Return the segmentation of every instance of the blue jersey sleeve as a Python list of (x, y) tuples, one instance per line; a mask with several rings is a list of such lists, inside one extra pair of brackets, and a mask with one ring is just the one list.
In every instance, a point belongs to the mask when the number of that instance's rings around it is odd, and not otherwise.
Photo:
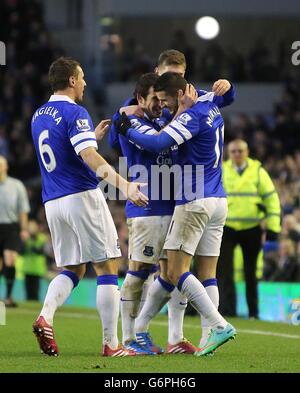
[(128, 119), (129, 117), (133, 129), (134, 129), (140, 133), (142, 134), (153, 135), (158, 133), (156, 129), (150, 126), (149, 123), (145, 122), (144, 119), (133, 115), (128, 116)]
[(130, 142), (134, 143), (137, 146), (143, 147), (146, 150), (155, 153), (159, 153), (174, 145), (174, 139), (167, 134), (163, 132), (161, 134), (153, 135), (142, 134), (132, 128), (130, 128), (127, 133)]
[(198, 134), (199, 130), (199, 120), (192, 110), (188, 110), (179, 116), (164, 128), (162, 130), (158, 135), (155, 129), (149, 129), (142, 133), (138, 130), (131, 128), (128, 130), (127, 135), (130, 141), (138, 145), (151, 152), (158, 153), (163, 151), (172, 146), (181, 144), (192, 138), (194, 136)]
[(86, 109), (80, 106), (76, 106), (72, 112), (67, 114), (66, 118), (67, 124), (67, 131), (72, 145), (77, 155), (86, 148), (91, 147), (98, 148), (92, 120), (89, 114)]
[[(108, 140), (109, 144), (112, 148), (117, 148), (121, 149), (121, 147), (119, 139), (119, 134), (114, 123), (115, 123), (115, 121), (119, 120), (120, 116), (119, 110), (117, 110), (113, 116), (112, 121), (112, 125), (109, 132), (108, 136)], [(136, 105), (137, 103), (136, 99), (132, 97), (131, 97), (127, 99), (126, 99), (123, 105), (123, 107), (132, 105)]]
[(112, 120), (112, 124), (108, 135), (108, 139), (109, 145), (113, 148), (121, 148), (119, 140), (119, 134), (117, 130), (116, 131), (115, 121), (117, 121), (120, 117), (119, 111), (117, 111), (113, 116)]
[[(154, 128), (153, 128), (146, 123), (143, 118), (140, 118), (136, 116), (133, 115), (129, 116), (129, 117), (132, 127), (132, 129), (136, 131), (141, 134), (146, 135), (153, 135), (157, 134), (157, 130)], [(142, 150), (144, 149), (144, 147), (136, 143), (132, 140), (128, 140), (138, 148)]]
[(233, 84), (231, 82), (231, 88), (222, 96), (218, 96), (213, 92), (208, 92), (204, 90), (197, 90), (199, 98), (197, 99), (200, 101), (208, 101), (212, 102), (220, 108), (227, 106), (233, 103), (235, 99), (236, 95), (236, 90)]

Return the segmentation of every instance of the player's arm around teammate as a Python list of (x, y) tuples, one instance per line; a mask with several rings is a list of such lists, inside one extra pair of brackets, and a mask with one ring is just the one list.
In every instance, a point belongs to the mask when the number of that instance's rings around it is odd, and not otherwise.
[[(168, 252), (168, 269), (167, 274), (170, 282), (186, 295), (198, 312), (202, 314), (208, 320), (212, 333), (206, 340), (205, 346), (199, 351), (198, 355), (203, 355), (211, 351), (235, 335), (235, 329), (222, 318), (204, 287), (189, 271), (192, 256), (196, 254), (211, 257), (215, 263), (219, 254), (222, 233), (227, 211), (225, 194), (221, 182), (221, 155), (223, 143), (223, 134), (224, 124), (218, 107), (208, 97), (199, 101), (191, 110), (187, 111), (174, 120), (158, 135), (141, 135), (132, 129), (128, 128), (129, 123), (124, 114), (122, 115), (123, 123), (120, 128), (128, 136), (131, 141), (140, 145), (149, 151), (156, 152), (177, 145), (178, 149), (178, 161), (183, 171), (188, 164), (196, 167), (200, 165), (204, 167), (204, 186), (197, 186), (199, 192), (197, 197), (191, 192), (187, 198), (185, 187), (187, 183), (183, 182), (180, 189), (182, 197), (177, 201), (170, 227), (164, 247)], [(178, 94), (180, 90), (184, 91), (186, 87), (186, 81), (176, 73), (166, 73), (160, 77), (154, 88), (160, 101), (174, 113), (178, 107)], [(188, 183), (196, 186), (198, 175), (194, 174), (190, 177), (185, 177), (185, 180), (190, 179)]]
[[(155, 315), (161, 306), (161, 295), (154, 292), (152, 287), (149, 296), (145, 296), (145, 285), (149, 286), (152, 274), (147, 278), (152, 264), (160, 263), (160, 273), (158, 281), (167, 277), (166, 253), (162, 251), (163, 246), (174, 207), (174, 199), (150, 203), (147, 212), (142, 209), (136, 209), (139, 216), (128, 218), (129, 236), (129, 268), (121, 290), (121, 307), (123, 340), (124, 344), (148, 354), (153, 353), (162, 353), (161, 349), (153, 343), (147, 331), (147, 322), (143, 323), (142, 334), (136, 337), (134, 331), (134, 323), (139, 309), (138, 305), (143, 303), (140, 298), (146, 299), (147, 307), (140, 307), (141, 313), (147, 314), (147, 318), (151, 320), (151, 315)], [(145, 134), (152, 126), (151, 134), (158, 133), (163, 124), (169, 124), (169, 117), (162, 116), (161, 106), (153, 90), (154, 83), (158, 78), (158, 74), (150, 73), (140, 77), (135, 89), (135, 94), (139, 105), (120, 108), (120, 112), (125, 112), (129, 115), (132, 126), (140, 132)], [(168, 352), (173, 353), (194, 353), (196, 349), (183, 336), (182, 320), (187, 301), (176, 289), (167, 295), (177, 307), (168, 304), (169, 318)], [(164, 162), (171, 166), (172, 156), (171, 152), (161, 152), (157, 154), (151, 154), (131, 143), (121, 135), (120, 142), (122, 149), (123, 155), (127, 156), (131, 166), (136, 162), (144, 164), (150, 173), (152, 167)], [(188, 85), (184, 94), (180, 94), (180, 111), (188, 110), (196, 101), (197, 93), (192, 85)], [(151, 182), (149, 177), (148, 182), (148, 189), (152, 188)], [(118, 120), (112, 126), (118, 128)], [(147, 117), (143, 118), (144, 111)], [(162, 296), (165, 298), (165, 291)], [(142, 347), (137, 344), (142, 343)]]
[[(174, 119), (187, 108), (181, 109), (181, 103), (184, 103), (184, 98), (185, 96), (191, 100), (192, 104), (196, 98), (194, 90), (192, 86), (187, 84), (183, 94), (183, 90), (179, 90), (174, 96), (165, 98), (164, 96), (161, 103), (169, 109), (172, 108), (172, 112), (175, 113)], [(215, 273), (217, 261), (218, 258), (214, 256), (204, 256), (196, 257), (203, 268), (205, 275), (203, 284), (207, 289), (207, 293), (213, 292), (213, 297), (215, 297), (215, 280)], [(143, 145), (143, 141), (141, 139), (142, 146), (154, 152), (170, 147), (170, 143), (174, 144), (174, 139), (172, 142), (172, 136), (174, 133), (171, 128), (167, 127), (169, 133), (162, 136), (161, 141), (152, 137), (151, 146), (149, 144)], [(170, 269), (166, 261), (161, 261), (160, 265), (161, 267), (160, 278), (165, 282), (171, 284), (175, 281), (176, 282), (181, 275), (181, 269)], [(149, 321), (149, 317), (154, 308), (148, 300), (145, 307), (136, 321), (136, 331), (144, 331)], [(190, 258), (187, 257), (186, 265), (184, 256), (180, 254), (180, 257), (183, 262), (181, 266), (183, 270), (186, 270), (186, 266), (190, 264)], [(203, 335), (203, 341), (207, 340), (207, 335), (211, 327), (206, 328), (202, 329), (207, 333)], [(123, 118), (125, 127), (130, 127), (130, 123), (124, 115)], [(149, 132), (150, 135), (159, 134), (154, 129)], [(175, 330), (178, 332), (182, 332), (178, 325)], [(175, 278), (174, 274), (178, 274), (179, 276)], [(182, 298), (180, 303), (184, 304)], [(175, 294), (176, 290), (170, 293)], [(159, 146), (155, 146), (157, 141)], [(173, 124), (175, 127), (180, 125)], [(173, 265), (177, 265), (175, 261)], [(224, 89), (229, 88), (225, 86)], [(183, 317), (179, 319), (182, 321)], [(171, 272), (169, 276), (169, 271)]]
[[(171, 298), (168, 303), (169, 330), (168, 339), (168, 347), (167, 351), (170, 353), (192, 353), (194, 350), (193, 346), (184, 338), (183, 331), (183, 322), (184, 314), (187, 302), (183, 295), (177, 290), (171, 291)], [(213, 84), (212, 92), (207, 92), (202, 89), (194, 93), (193, 101), (198, 93), (202, 98), (209, 99), (215, 103), (220, 107), (229, 105), (234, 101), (235, 95), (235, 91), (233, 86), (228, 80), (220, 79)], [(160, 54), (155, 72), (158, 76), (168, 72), (174, 72), (184, 77), (185, 71), (187, 66), (184, 54), (176, 50), (170, 49)], [(142, 298), (146, 300), (145, 306), (137, 319), (143, 321), (139, 326), (140, 331), (147, 331), (147, 327), (152, 314), (159, 306), (161, 299), (157, 300), (152, 287), (151, 296), (145, 297), (146, 290), (150, 276), (144, 286)], [(114, 116), (114, 120), (120, 120), (120, 113), (124, 112), (129, 116), (133, 114), (142, 118), (144, 113), (140, 114), (140, 108), (136, 105), (132, 105), (136, 103), (135, 97), (126, 101), (125, 105), (130, 105), (122, 108)], [(109, 136), (109, 140), (112, 148), (119, 144), (119, 138), (115, 127), (112, 127)], [(160, 259), (160, 277), (166, 282), (168, 281), (166, 260)], [(132, 328), (128, 329), (123, 329), (123, 337), (134, 337)], [(166, 110), (163, 114), (167, 121), (166, 124), (172, 120), (173, 116)], [(185, 91), (185, 100), (188, 91), (193, 89), (191, 85), (188, 85)], [(132, 325), (133, 317), (128, 323), (122, 323), (123, 327)], [(177, 115), (188, 107), (178, 110)], [(159, 133), (159, 131), (152, 130), (151, 133)], [(128, 310), (133, 306), (128, 304)], [(150, 344), (147, 348), (154, 348)], [(133, 265), (134, 272), (137, 266)], [(164, 296), (165, 292), (164, 293), (156, 296)], [(123, 314), (125, 317), (129, 311)]]

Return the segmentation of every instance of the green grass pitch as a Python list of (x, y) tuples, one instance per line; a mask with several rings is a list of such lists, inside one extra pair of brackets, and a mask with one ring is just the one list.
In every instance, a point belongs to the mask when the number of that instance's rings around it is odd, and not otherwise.
[[(82, 373), (86, 372), (103, 373), (133, 372), (154, 373), (168, 373), (185, 372), (189, 373), (226, 372), (300, 372), (300, 326), (295, 326), (279, 323), (272, 323), (239, 319), (230, 319), (239, 332), (235, 340), (230, 342), (218, 349), (214, 356), (201, 358), (190, 355), (167, 355), (130, 358), (104, 358), (99, 355), (101, 346), (101, 332), (100, 323), (96, 310), (64, 307), (58, 311), (55, 320), (55, 329), (56, 337), (61, 354), (58, 358), (50, 357), (40, 354), (36, 340), (31, 331), (31, 326), (40, 309), (40, 305), (29, 303), (22, 303), (18, 308), (7, 310), (6, 326), (0, 326), (0, 372), (52, 372)], [(157, 343), (165, 348), (167, 337), (167, 316), (159, 316), (152, 322), (150, 331)], [(195, 344), (199, 341), (200, 330), (198, 317), (185, 317), (185, 336)]]

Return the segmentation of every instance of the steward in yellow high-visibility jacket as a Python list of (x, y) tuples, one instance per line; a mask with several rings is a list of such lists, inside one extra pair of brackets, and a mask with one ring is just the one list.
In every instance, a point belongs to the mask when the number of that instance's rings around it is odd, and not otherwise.
[(220, 293), (220, 312), (225, 315), (236, 316), (236, 300), (233, 273), (233, 250), (238, 243), (242, 248), (244, 263), (244, 273), (246, 284), (246, 295), (250, 317), (258, 318), (258, 305), (256, 272), (257, 256), (262, 247), (262, 231), (260, 223), (265, 217), (266, 223), (266, 240), (276, 246), (280, 229), (280, 217), (281, 211), (279, 198), (272, 181), (270, 177), (259, 161), (248, 158), (249, 150), (246, 142), (242, 140), (234, 140), (228, 146), (229, 159), (223, 163), (223, 184), (227, 194), (228, 210), (227, 220), (225, 224), (220, 255), (218, 265), (218, 281)]
[(246, 166), (240, 175), (231, 159), (223, 163), (223, 183), (227, 194), (228, 212), (226, 223), (227, 226), (236, 230), (245, 230), (257, 226), (263, 218), (266, 218), (266, 225), (267, 229), (276, 233), (280, 232), (280, 213), (281, 211), (279, 198), (272, 181), (270, 177), (259, 161), (247, 157)]

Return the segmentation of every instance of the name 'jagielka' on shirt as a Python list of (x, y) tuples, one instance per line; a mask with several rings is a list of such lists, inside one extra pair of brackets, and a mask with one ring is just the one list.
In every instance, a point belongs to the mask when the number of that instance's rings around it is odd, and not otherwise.
[(99, 183), (95, 173), (85, 164), (80, 155), (81, 151), (89, 147), (98, 148), (93, 123), (86, 109), (76, 103), (67, 96), (59, 95), (52, 95), (47, 103), (37, 109), (32, 118), (32, 135), (42, 178), (42, 197), (44, 203), (50, 200), (96, 188)]
[(55, 108), (51, 106), (45, 106), (36, 111), (34, 115), (33, 116), (32, 121), (35, 121), (38, 116), (43, 115), (48, 115), (52, 117), (57, 125), (61, 122), (62, 118), (61, 116), (57, 117), (55, 116), (57, 116), (59, 112), (58, 109)]

